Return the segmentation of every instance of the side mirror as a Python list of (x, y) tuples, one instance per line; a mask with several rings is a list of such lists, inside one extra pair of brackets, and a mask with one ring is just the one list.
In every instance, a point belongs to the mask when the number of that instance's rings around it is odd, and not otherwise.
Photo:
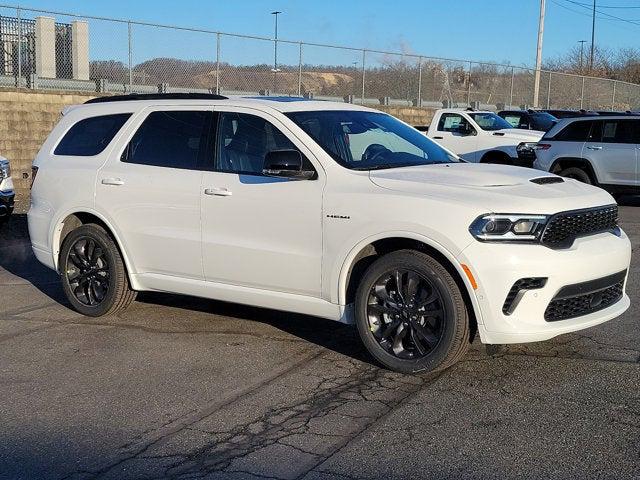
[(301, 153), (296, 150), (274, 150), (266, 153), (262, 173), (267, 176), (295, 179), (312, 179), (315, 175), (315, 171), (311, 170), (303, 170), (303, 161)]
[(471, 126), (467, 123), (462, 123), (458, 126), (457, 133), (467, 136), (469, 135), (473, 135), (475, 132)]

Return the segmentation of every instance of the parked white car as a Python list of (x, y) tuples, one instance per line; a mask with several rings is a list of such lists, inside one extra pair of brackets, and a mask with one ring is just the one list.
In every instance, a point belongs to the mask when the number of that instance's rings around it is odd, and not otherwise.
[(40, 262), (60, 272), (65, 295), (76, 310), (90, 317), (111, 314), (125, 309), (140, 291), (172, 292), (307, 314), (356, 324), (364, 345), (381, 364), (402, 372), (443, 369), (462, 357), (477, 331), (485, 344), (538, 341), (605, 322), (623, 313), (631, 303), (624, 291), (631, 254), (630, 241), (617, 224), (617, 207), (609, 194), (598, 188), (529, 169), (464, 163), (416, 130), (387, 114), (355, 105), (297, 99), (237, 98), (175, 94), (105, 98), (68, 110), (43, 145), (34, 162), (35, 177), (28, 220), (33, 250)]
[(469, 109), (441, 109), (436, 111), (426, 134), (430, 138), (469, 162), (494, 163), (531, 167), (535, 156), (533, 149), (534, 145), (542, 138), (544, 132), (540, 131), (515, 128), (503, 118), (490, 111), (478, 111)]
[(15, 194), (13, 182), (11, 176), (11, 170), (9, 161), (5, 158), (0, 156), (0, 225), (9, 219), (13, 211), (14, 207)]
[(533, 167), (555, 173), (565, 177), (573, 178), (585, 183), (597, 185), (615, 194), (640, 193), (640, 116), (619, 116), (582, 117), (563, 120), (551, 129), (536, 146), (536, 160)]

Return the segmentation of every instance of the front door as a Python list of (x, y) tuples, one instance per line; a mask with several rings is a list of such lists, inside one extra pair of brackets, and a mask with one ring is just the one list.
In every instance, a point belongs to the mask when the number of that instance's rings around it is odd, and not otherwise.
[(207, 139), (213, 116), (213, 111), (166, 107), (156, 108), (143, 112), (145, 118), (138, 129), (126, 132), (124, 140), (120, 146), (121, 156), (115, 157), (100, 169), (97, 180), (97, 203), (107, 211), (115, 225), (137, 273), (158, 274), (203, 280), (201, 257), (200, 212), (202, 170), (199, 164), (206, 156)]
[(474, 128), (462, 115), (454, 113), (444, 113), (441, 116), (437, 126), (437, 130), (432, 139), (441, 145), (469, 162), (475, 162), (479, 161), (478, 154), (478, 138), (477, 133)]
[(309, 180), (289, 180), (262, 175), (264, 158), (268, 151), (283, 149), (298, 149), (310, 164), (311, 152), (274, 117), (251, 109), (229, 107), (218, 109), (215, 162), (214, 171), (204, 173), (201, 193), (202, 215), (202, 241), (204, 273), (207, 281), (320, 297), (321, 286), (322, 234), (322, 198), (325, 173), (315, 164), (316, 178)]

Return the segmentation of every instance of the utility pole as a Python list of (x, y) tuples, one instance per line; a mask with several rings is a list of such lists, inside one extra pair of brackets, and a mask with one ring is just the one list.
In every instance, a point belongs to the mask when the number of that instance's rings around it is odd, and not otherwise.
[(579, 71), (581, 75), (583, 72), (583, 57), (584, 45), (586, 42), (586, 40), (579, 40), (581, 41), (577, 42), (581, 44), (580, 49), (580, 56)]
[(596, 0), (593, 0), (592, 23), (591, 43), (590, 54), (590, 73), (592, 73), (594, 64), (594, 53), (595, 31), (596, 9)]
[(270, 13), (275, 16), (275, 27), (274, 50), (274, 68), (272, 69), (273, 75), (273, 93), (275, 94), (277, 86), (277, 74), (280, 70), (279, 71), (277, 62), (278, 40), (278, 15), (284, 12), (280, 11), (274, 11)]
[(542, 58), (543, 34), (544, 30), (545, 8), (546, 0), (540, 0), (540, 11), (538, 33), (537, 43), (536, 64), (534, 84), (534, 92), (533, 105), (535, 109), (539, 106), (539, 96), (540, 82)]

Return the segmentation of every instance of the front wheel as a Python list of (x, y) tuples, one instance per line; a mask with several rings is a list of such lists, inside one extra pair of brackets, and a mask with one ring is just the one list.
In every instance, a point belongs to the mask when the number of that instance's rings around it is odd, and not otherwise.
[(451, 274), (437, 261), (429, 255), (414, 250), (402, 250), (385, 255), (377, 260), (367, 269), (356, 292), (355, 307), (356, 324), (361, 338), (366, 348), (377, 361), (387, 368), (404, 373), (442, 370), (456, 363), (468, 350), (470, 335), (468, 312), (460, 289)]
[(590, 184), (590, 185), (594, 183), (590, 176), (586, 171), (581, 168), (577, 167), (569, 167), (559, 172), (559, 175), (563, 177), (570, 178), (577, 180), (583, 183)]
[(60, 269), (64, 293), (75, 310), (84, 315), (95, 317), (117, 313), (128, 307), (135, 300), (136, 292), (130, 288), (129, 282), (123, 260), (116, 244), (104, 229), (97, 225), (90, 224), (81, 226), (69, 233), (63, 242), (60, 255)]

